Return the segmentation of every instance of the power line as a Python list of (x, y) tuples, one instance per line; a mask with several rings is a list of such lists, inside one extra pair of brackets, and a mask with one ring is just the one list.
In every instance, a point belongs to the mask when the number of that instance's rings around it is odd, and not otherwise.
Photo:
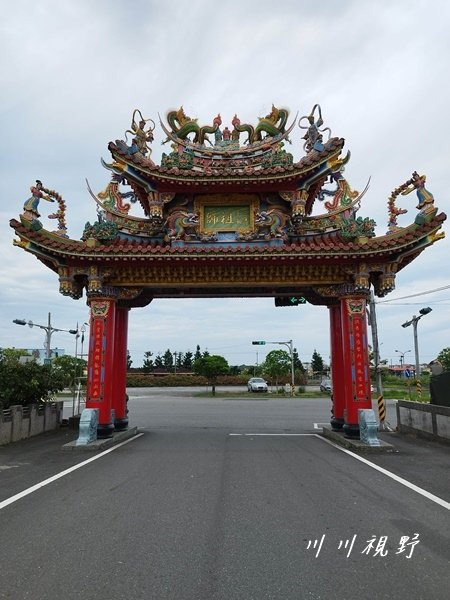
[[(423, 302), (418, 303), (416, 302), (404, 303), (400, 302), (400, 303), (394, 305), (397, 306), (422, 306)], [(434, 304), (438, 304), (441, 306), (450, 306), (450, 304), (442, 304), (440, 303), (449, 300), (447, 299), (443, 299), (441, 300), (430, 301), (427, 303), (431, 305)]]
[(445, 289), (450, 289), (450, 285), (449, 285), (431, 290), (426, 291), (419, 293), (409, 295), (397, 298), (390, 299), (381, 301), (377, 301), (376, 304), (380, 304), (384, 303), (393, 302), (400, 300), (416, 297), (434, 293), (440, 291), (447, 290)]

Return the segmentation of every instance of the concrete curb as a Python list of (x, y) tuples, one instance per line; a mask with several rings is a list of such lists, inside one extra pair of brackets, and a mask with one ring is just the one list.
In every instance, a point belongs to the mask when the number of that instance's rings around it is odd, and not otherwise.
[(76, 446), (76, 440), (70, 442), (62, 446), (62, 450), (66, 451), (87, 452), (92, 452), (104, 450), (110, 447), (118, 444), (137, 435), (138, 431), (137, 426), (123, 431), (113, 433), (113, 438), (101, 439), (95, 440), (95, 441), (85, 445)]
[(380, 439), (380, 446), (369, 446), (359, 440), (356, 440), (345, 438), (343, 432), (334, 431), (328, 427), (323, 427), (321, 435), (326, 438), (346, 448), (357, 452), (366, 453), (382, 453), (395, 452), (396, 450), (394, 446)]

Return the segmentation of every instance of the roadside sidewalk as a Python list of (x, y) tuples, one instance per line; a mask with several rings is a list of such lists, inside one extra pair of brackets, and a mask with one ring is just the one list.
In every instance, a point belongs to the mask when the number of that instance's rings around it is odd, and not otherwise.
[(0, 501), (12, 496), (85, 459), (85, 457), (62, 451), (62, 445), (77, 438), (79, 432), (65, 428), (60, 429), (45, 433), (0, 447)]

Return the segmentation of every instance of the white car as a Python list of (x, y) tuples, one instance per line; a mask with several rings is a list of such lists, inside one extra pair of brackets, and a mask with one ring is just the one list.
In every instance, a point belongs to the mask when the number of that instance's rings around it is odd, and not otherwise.
[(330, 379), (323, 379), (320, 384), (320, 391), (332, 394), (332, 383)]
[(268, 387), (267, 382), (263, 379), (261, 378), (255, 377), (248, 380), (248, 391), (251, 392), (268, 392)]

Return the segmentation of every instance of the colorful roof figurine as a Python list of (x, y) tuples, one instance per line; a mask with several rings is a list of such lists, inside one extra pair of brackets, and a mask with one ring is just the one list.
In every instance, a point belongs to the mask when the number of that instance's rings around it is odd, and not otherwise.
[[(80, 241), (67, 237), (64, 199), (39, 181), (31, 188), (32, 196), (26, 202), (20, 220), (10, 220), (19, 240), (15, 242), (59, 274), (61, 292), (74, 297), (101, 292), (107, 286), (116, 288), (130, 304), (148, 303), (153, 297), (196, 296), (268, 296), (300, 290), (311, 302), (330, 305), (346, 286), (366, 292), (372, 286), (379, 297), (394, 289), (396, 273), (444, 234), (440, 232), (446, 215), (437, 211), (432, 194), (425, 188), (426, 178), (416, 172), (392, 193), (388, 202), (388, 232), (376, 237), (374, 220), (356, 215), (367, 187), (360, 192), (353, 189), (342, 174), (351, 154), (343, 151), (345, 139), (334, 137), (324, 123), (320, 106), (316, 104), (307, 116), (290, 118), (288, 109), (272, 106), (270, 113), (253, 124), (242, 123), (236, 113), (225, 127), (220, 112), (207, 126), (186, 115), (182, 107), (167, 114), (166, 123), (159, 121), (171, 151), (163, 154), (159, 165), (152, 160), (155, 123), (136, 109), (124, 137), (108, 144), (112, 162), (101, 161), (111, 175), (104, 190), (96, 194), (87, 186), (97, 206), (98, 220), (87, 223)], [(399, 227), (396, 218), (407, 210), (397, 206), (398, 198), (416, 191), (419, 210), (409, 227)], [(50, 217), (58, 220), (57, 231), (44, 230), (37, 208), (41, 199), (58, 201), (59, 209)], [(297, 123), (304, 134), (303, 155), (296, 160), (286, 149)], [(143, 216), (130, 215), (130, 208), (139, 202)], [(312, 210), (322, 204), (322, 214)]]

